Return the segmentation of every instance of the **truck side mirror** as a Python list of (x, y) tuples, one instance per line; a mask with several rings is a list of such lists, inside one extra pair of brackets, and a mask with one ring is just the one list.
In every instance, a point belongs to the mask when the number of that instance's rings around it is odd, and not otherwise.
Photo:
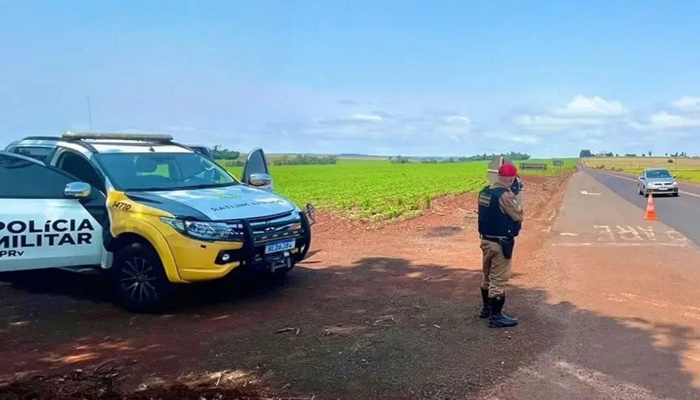
[(246, 183), (254, 187), (269, 191), (272, 191), (273, 182), (271, 176), (267, 174), (261, 173), (252, 173), (249, 179)]
[(67, 184), (64, 189), (64, 196), (68, 198), (83, 199), (89, 197), (91, 194), (91, 186), (87, 183), (78, 181), (76, 182), (72, 182)]

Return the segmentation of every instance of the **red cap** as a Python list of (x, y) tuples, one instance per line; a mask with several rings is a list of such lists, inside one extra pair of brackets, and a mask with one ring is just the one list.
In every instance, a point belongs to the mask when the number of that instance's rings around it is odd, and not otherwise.
[(506, 164), (501, 165), (498, 170), (498, 174), (501, 176), (508, 177), (513, 177), (517, 176), (517, 169), (513, 164), (509, 163), (504, 163)]

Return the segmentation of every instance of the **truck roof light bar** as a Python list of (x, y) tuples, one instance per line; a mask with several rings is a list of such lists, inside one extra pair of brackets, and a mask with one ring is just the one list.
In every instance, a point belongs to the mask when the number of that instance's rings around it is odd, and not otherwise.
[(161, 142), (169, 142), (173, 141), (172, 135), (166, 134), (144, 133), (128, 133), (106, 132), (79, 132), (65, 131), (62, 136), (63, 139), (77, 140), (90, 139), (122, 140), (146, 141)]

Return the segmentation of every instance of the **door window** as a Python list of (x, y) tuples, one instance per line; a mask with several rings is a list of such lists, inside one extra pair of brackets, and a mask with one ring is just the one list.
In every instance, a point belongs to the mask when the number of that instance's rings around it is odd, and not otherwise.
[(250, 153), (247, 158), (242, 177), (242, 180), (247, 184), (251, 174), (260, 173), (269, 174), (268, 167), (265, 155), (262, 149), (256, 149)]
[(48, 156), (53, 152), (54, 148), (50, 147), (32, 146), (21, 146), (15, 148), (11, 150), (12, 152), (34, 158), (45, 163), (46, 163)]
[(57, 199), (64, 198), (64, 191), (65, 187), (68, 183), (76, 181), (76, 178), (55, 169), (5, 153), (0, 153), (0, 197), (8, 199), (15, 198), (38, 199)]
[(104, 192), (106, 190), (104, 181), (90, 162), (80, 155), (69, 151), (65, 151), (61, 155), (57, 164), (61, 170), (65, 171), (83, 181)]

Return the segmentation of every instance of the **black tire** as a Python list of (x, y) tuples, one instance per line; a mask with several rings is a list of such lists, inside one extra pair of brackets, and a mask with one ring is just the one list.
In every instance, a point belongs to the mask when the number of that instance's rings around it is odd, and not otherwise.
[[(170, 308), (173, 304), (174, 295), (176, 288), (167, 278), (161, 261), (157, 253), (150, 245), (139, 242), (135, 242), (124, 247), (116, 252), (113, 265), (110, 269), (110, 276), (114, 291), (118, 301), (124, 308), (132, 312), (149, 313), (155, 313), (164, 311)], [(136, 279), (140, 279), (143, 284), (138, 283)]]
[(679, 197), (679, 193), (678, 192), (674, 192), (676, 193), (673, 193), (673, 197)]

